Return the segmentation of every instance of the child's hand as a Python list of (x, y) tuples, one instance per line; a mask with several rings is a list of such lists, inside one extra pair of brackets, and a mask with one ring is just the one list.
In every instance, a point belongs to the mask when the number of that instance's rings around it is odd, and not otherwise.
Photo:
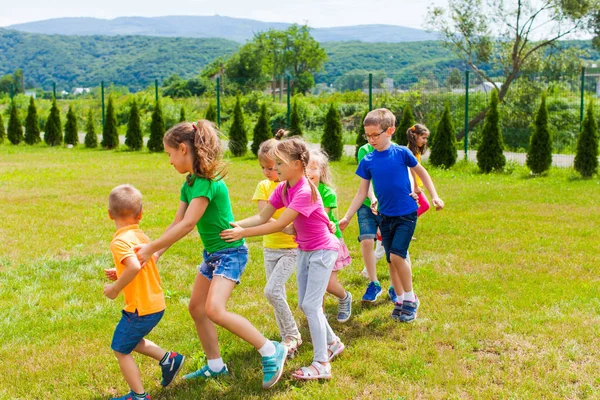
[(119, 293), (116, 290), (115, 292), (114, 286), (113, 284), (109, 284), (104, 286), (104, 295), (108, 298), (112, 300), (113, 300), (117, 297)]
[(240, 227), (240, 226), (233, 222), (230, 222), (230, 225), (234, 228), (230, 229), (221, 231), (220, 236), (224, 241), (229, 242), (233, 242), (241, 239), (244, 238), (244, 228)]
[(328, 227), (331, 233), (334, 234), (336, 233), (337, 229), (337, 228), (336, 224), (332, 221), (330, 221)]
[(106, 277), (110, 280), (113, 281), (117, 280), (117, 277), (116, 268), (114, 268), (104, 269)]
[(378, 215), (378, 201), (379, 200), (375, 199), (373, 200), (372, 200), (370, 208), (374, 215)]
[(349, 220), (345, 217), (340, 220), (339, 221), (339, 226), (340, 230), (344, 231), (347, 226), (348, 226), (349, 222)]
[(296, 236), (297, 234), (297, 233), (293, 224), (290, 224), (282, 230), (282, 234), (283, 233), (293, 236)]
[(411, 197), (416, 201), (418, 201), (418, 194), (415, 192), (411, 192), (410, 194), (410, 198)]
[(444, 208), (444, 204), (445, 205), (442, 199), (438, 197), (434, 197), (436, 198), (432, 198), (432, 204), (436, 207), (436, 211), (438, 211)]
[(143, 268), (153, 255), (154, 254), (150, 252), (147, 244), (140, 244), (135, 246), (134, 247), (133, 249), (136, 254), (137, 258)]

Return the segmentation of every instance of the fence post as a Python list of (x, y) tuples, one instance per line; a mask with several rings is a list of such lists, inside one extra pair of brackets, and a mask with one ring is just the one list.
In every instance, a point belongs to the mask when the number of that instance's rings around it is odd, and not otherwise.
[(585, 90), (584, 92), (585, 78), (585, 67), (582, 67), (581, 76), (581, 84), (580, 105), (580, 131), (581, 133), (584, 114), (584, 96)]
[(221, 122), (221, 106), (220, 101), (221, 83), (221, 79), (219, 76), (215, 79), (217, 80), (216, 87), (216, 92), (217, 90), (216, 96), (217, 120), (217, 124), (220, 128)]
[(155, 101), (158, 102), (158, 79), (155, 79)]
[(372, 104), (372, 85), (373, 77), (372, 73), (369, 73), (369, 111), (371, 111), (373, 109)]
[(287, 129), (290, 129), (291, 107), (291, 97), (290, 99), (291, 93), (290, 77), (288, 74), (287, 79)]
[(101, 81), (101, 97), (102, 115), (102, 125), (104, 129), (105, 123), (105, 107), (104, 88), (104, 81)]
[(469, 128), (469, 75), (470, 71), (466, 69), (465, 74), (465, 118), (464, 133), (465, 131), (464, 140), (464, 159), (468, 161), (468, 150)]

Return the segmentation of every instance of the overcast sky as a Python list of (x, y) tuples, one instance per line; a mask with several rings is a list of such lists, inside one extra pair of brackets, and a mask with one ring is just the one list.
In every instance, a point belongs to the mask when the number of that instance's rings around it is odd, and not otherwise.
[(448, 0), (260, 0), (171, 0), (167, 1), (145, 0), (23, 0), (11, 2), (10, 7), (3, 7), (0, 17), (0, 27), (21, 23), (63, 17), (92, 17), (110, 19), (121, 16), (143, 16), (147, 17), (173, 15), (218, 15), (274, 22), (307, 23), (313, 27), (327, 27), (366, 24), (382, 24), (397, 25), (423, 29), (428, 6), (433, 3), (446, 4)]

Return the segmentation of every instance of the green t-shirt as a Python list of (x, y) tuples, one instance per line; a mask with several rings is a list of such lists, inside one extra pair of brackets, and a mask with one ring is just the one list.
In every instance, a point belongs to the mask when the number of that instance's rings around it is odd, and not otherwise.
[(329, 220), (335, 223), (337, 230), (336, 228), (335, 236), (342, 239), (342, 233), (339, 227), (339, 223), (336, 218), (333, 210), (337, 207), (337, 197), (335, 192), (332, 188), (328, 186), (323, 183), (319, 183), (318, 190), (321, 196), (323, 203), (323, 208), (329, 208), (328, 216)]
[[(360, 164), (360, 162), (365, 156), (373, 151), (374, 151), (374, 147), (368, 143), (360, 147), (357, 155), (358, 159), (358, 163)], [(363, 204), (368, 207), (372, 206), (371, 205), (371, 200), (367, 197), (364, 202)]]
[(244, 244), (244, 239), (229, 243), (221, 239), (219, 235), (221, 231), (231, 228), (230, 223), (235, 221), (233, 215), (227, 186), (223, 180), (212, 181), (194, 176), (192, 186), (188, 185), (187, 181), (182, 185), (180, 200), (186, 203), (190, 204), (193, 199), (199, 197), (206, 197), (209, 203), (203, 215), (197, 223), (197, 228), (202, 241), (207, 252), (211, 253), (228, 248), (233, 248), (238, 247)]

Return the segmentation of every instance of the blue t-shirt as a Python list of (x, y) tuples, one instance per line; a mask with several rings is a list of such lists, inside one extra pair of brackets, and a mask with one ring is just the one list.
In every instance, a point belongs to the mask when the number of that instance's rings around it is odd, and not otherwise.
[(409, 214), (416, 211), (418, 208), (417, 202), (410, 196), (412, 189), (407, 167), (414, 167), (418, 164), (418, 160), (407, 147), (397, 145), (392, 143), (388, 149), (384, 151), (374, 151), (366, 155), (361, 161), (355, 173), (360, 177), (367, 180), (372, 180), (379, 204), (379, 212), (384, 215), (389, 216), (400, 216)]

